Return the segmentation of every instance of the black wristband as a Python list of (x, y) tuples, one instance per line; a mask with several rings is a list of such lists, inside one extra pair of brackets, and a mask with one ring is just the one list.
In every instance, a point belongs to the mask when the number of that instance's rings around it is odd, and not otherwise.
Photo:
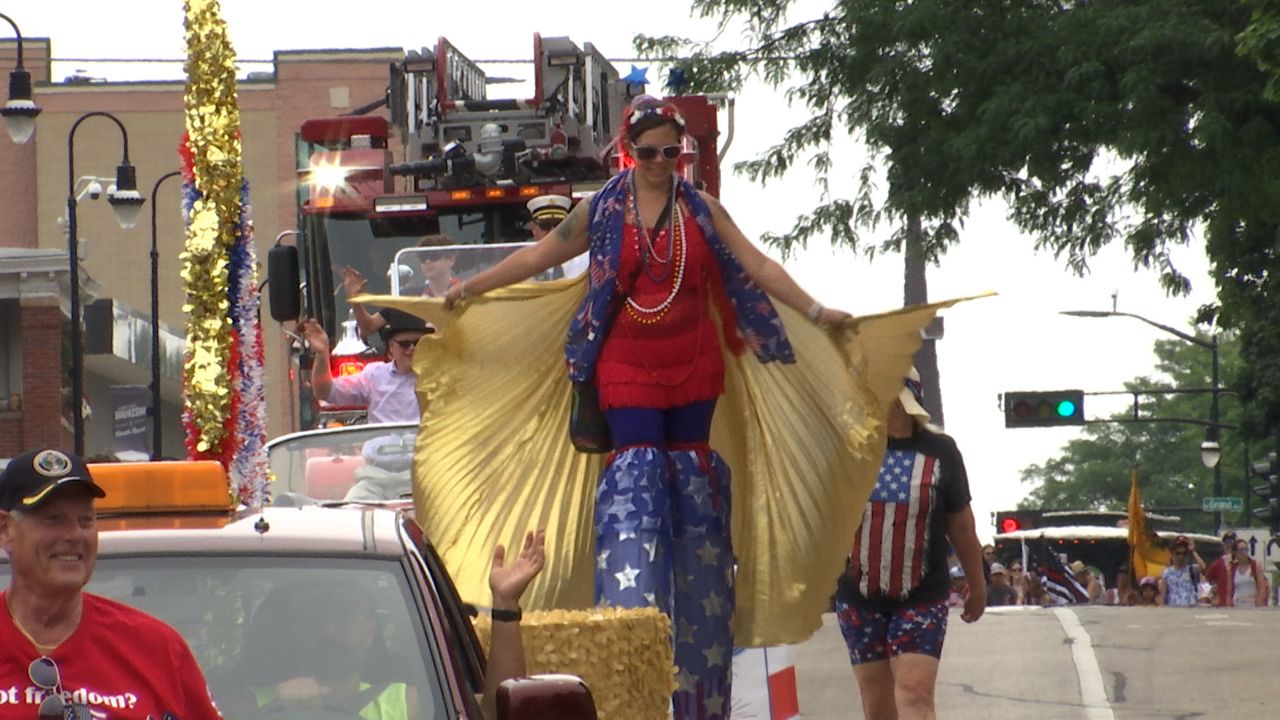
[(522, 610), (518, 608), (514, 610), (506, 610), (494, 608), (491, 611), (491, 617), (494, 622), (520, 622), (522, 619)]

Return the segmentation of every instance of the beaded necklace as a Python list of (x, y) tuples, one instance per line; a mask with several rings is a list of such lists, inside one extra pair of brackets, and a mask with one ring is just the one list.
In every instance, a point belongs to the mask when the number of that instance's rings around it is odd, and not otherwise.
[[(686, 268), (687, 254), (687, 241), (684, 225), (683, 213), (677, 203), (673, 210), (671, 245), (667, 261), (670, 262), (674, 257), (675, 265), (675, 273), (670, 294), (658, 305), (651, 307), (642, 306), (629, 296), (626, 300), (626, 308), (631, 317), (642, 324), (651, 324), (660, 321), (674, 301), (682, 286)], [(647, 264), (647, 258), (641, 258), (641, 262)]]
[[(675, 243), (669, 246), (667, 256), (662, 258), (658, 253), (655, 244), (661, 237), (662, 233), (656, 230), (653, 236), (650, 235), (640, 213), (638, 203), (638, 193), (634, 174), (630, 180), (630, 190), (632, 210), (637, 230), (643, 239), (647, 254), (642, 260), (642, 266), (647, 275), (655, 282), (662, 282), (669, 276)], [(673, 220), (676, 203), (676, 183), (673, 177), (670, 185), (671, 193), (666, 205), (655, 224), (655, 228), (661, 226), (664, 216)], [(648, 261), (649, 256), (664, 268), (659, 276), (654, 275)]]

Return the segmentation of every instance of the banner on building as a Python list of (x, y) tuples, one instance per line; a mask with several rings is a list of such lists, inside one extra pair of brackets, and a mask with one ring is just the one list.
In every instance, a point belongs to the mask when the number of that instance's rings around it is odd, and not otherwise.
[(147, 385), (111, 385), (111, 403), (113, 411), (111, 453), (122, 460), (148, 459), (148, 411), (151, 401), (151, 392)]

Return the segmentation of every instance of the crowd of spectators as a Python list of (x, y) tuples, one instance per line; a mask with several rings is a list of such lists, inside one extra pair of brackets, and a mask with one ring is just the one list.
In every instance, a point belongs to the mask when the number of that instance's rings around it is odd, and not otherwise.
[[(1223, 536), (1223, 555), (1210, 563), (1205, 563), (1196, 550), (1194, 541), (1179, 535), (1170, 548), (1170, 564), (1157, 575), (1133, 578), (1128, 566), (1119, 567), (1109, 587), (1102, 572), (1079, 559), (1064, 561), (1064, 565), (1085, 592), (1088, 600), (1078, 603), (1115, 606), (1224, 607), (1259, 607), (1267, 605), (1271, 590), (1264, 567), (1250, 556), (1248, 542), (1229, 532)], [(1021, 555), (999, 559), (993, 545), (984, 545), (983, 554), (988, 606), (1026, 605), (1047, 607), (1067, 603), (1046, 589), (1044, 579), (1025, 565)], [(954, 563), (951, 570), (952, 583), (949, 604), (954, 607), (962, 607), (967, 591), (964, 570)]]

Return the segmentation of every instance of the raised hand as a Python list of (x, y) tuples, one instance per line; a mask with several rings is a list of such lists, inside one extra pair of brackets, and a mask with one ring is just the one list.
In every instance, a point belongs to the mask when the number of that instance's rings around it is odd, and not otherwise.
[(329, 349), (329, 339), (323, 327), (314, 319), (307, 319), (300, 325), (301, 333), (313, 352), (318, 353), (328, 353)]
[(367, 285), (367, 279), (357, 270), (350, 266), (344, 266), (341, 270), (343, 284), (345, 293), (348, 298), (363, 293)]
[(531, 531), (526, 534), (522, 550), (508, 565), (504, 545), (498, 545), (494, 551), (489, 581), (495, 609), (514, 609), (518, 607), (520, 599), (530, 583), (541, 571), (545, 563), (545, 529), (540, 529), (535, 532)]

